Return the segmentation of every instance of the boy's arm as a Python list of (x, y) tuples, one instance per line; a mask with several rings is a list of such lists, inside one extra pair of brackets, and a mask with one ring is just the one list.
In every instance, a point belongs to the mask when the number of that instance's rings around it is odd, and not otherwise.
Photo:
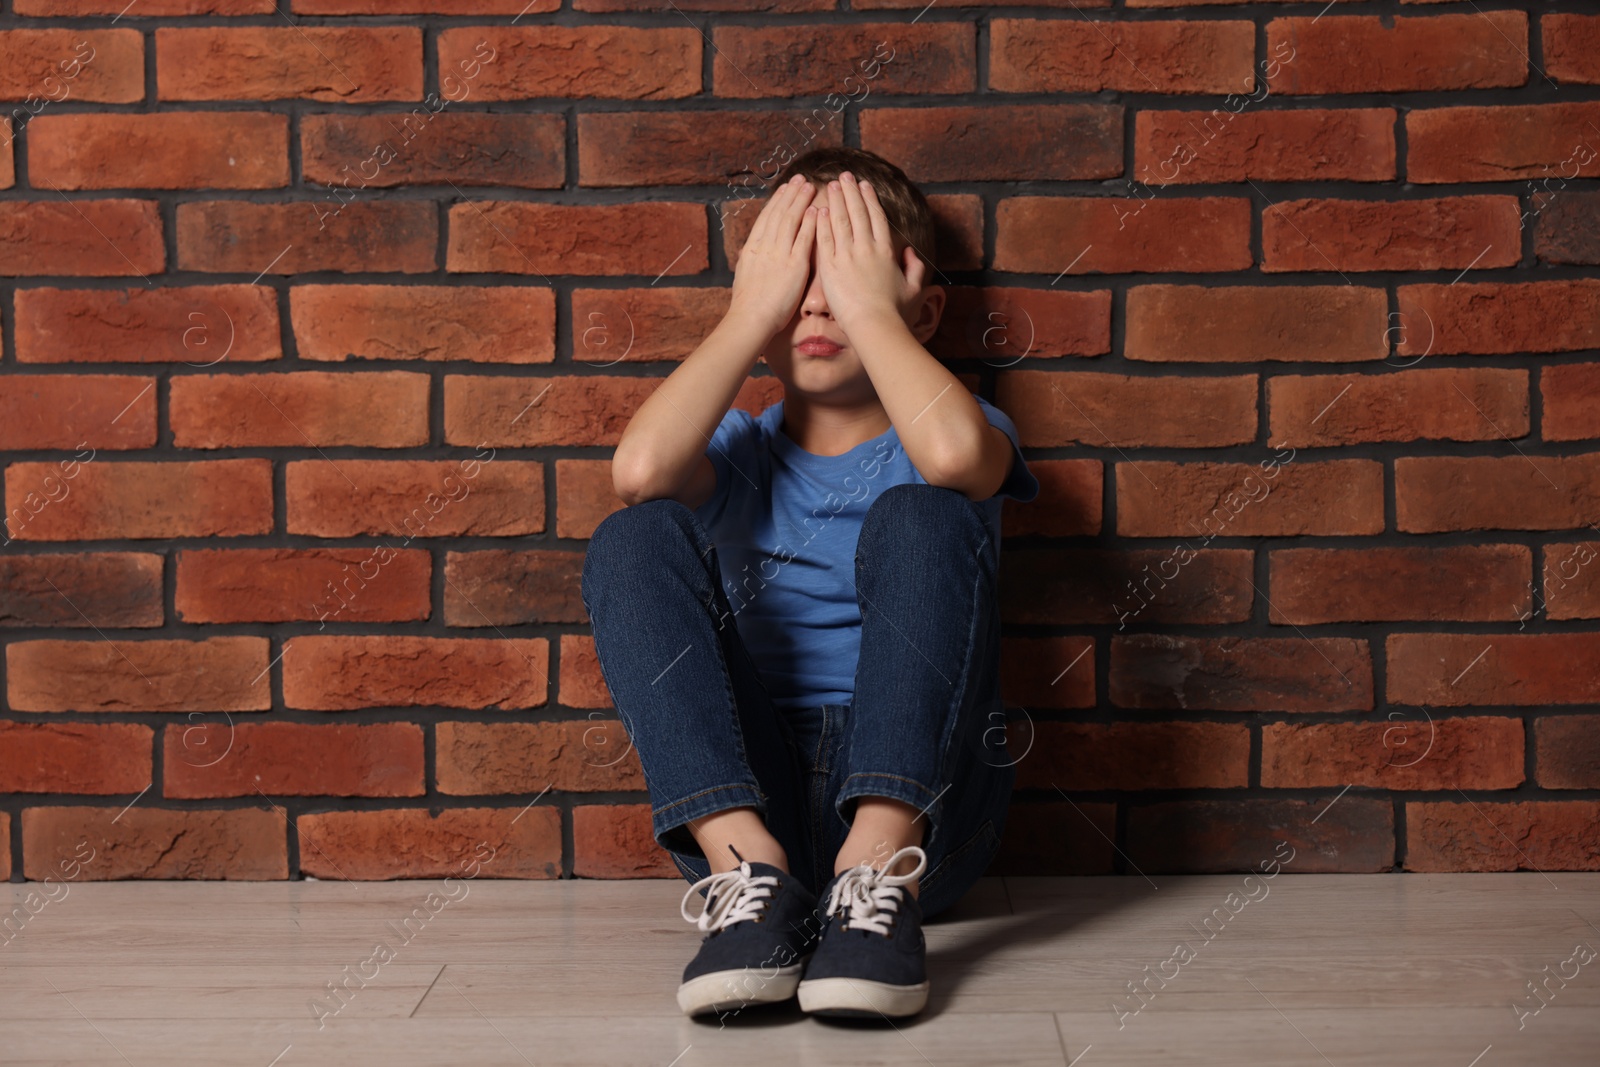
[(612, 457), (613, 491), (629, 505), (664, 497), (677, 498), (692, 507), (702, 504), (715, 488), (706, 452), (712, 436), (754, 365), (760, 351), (776, 330), (732, 308), (690, 356), (644, 401), (624, 431)]
[(715, 488), (705, 450), (764, 346), (794, 316), (809, 281), (816, 214), (807, 207), (814, 191), (809, 181), (798, 175), (770, 195), (747, 238), (736, 267), (729, 311), (702, 343), (654, 390), (629, 422), (612, 456), (613, 491), (628, 504), (669, 496), (695, 507), (706, 500)]

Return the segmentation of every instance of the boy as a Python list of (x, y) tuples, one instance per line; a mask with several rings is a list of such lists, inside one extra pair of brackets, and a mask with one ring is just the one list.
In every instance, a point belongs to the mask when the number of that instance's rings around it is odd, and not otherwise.
[[(1002, 495), (1027, 502), (1039, 492), (1007, 416), (974, 395), (925, 349), (944, 307), (944, 289), (926, 282), (933, 256), (933, 221), (925, 198), (898, 168), (868, 151), (828, 147), (797, 157), (777, 180), (741, 251), (726, 317), (638, 409), (612, 457), (614, 489), (630, 506), (608, 516), (590, 538), (581, 585), (603, 675), (645, 771), (655, 836), (692, 884), (679, 910), (705, 934), (677, 995), (691, 1016), (799, 997), (800, 1008), (818, 1014), (898, 1017), (917, 1013), (928, 999), (921, 920), (952, 905), (984, 871), (998, 846), (1015, 772), (1004, 756), (995, 599)], [(759, 357), (784, 385), (784, 397), (756, 418), (730, 404)], [(701, 890), (706, 904), (697, 917), (686, 905)]]

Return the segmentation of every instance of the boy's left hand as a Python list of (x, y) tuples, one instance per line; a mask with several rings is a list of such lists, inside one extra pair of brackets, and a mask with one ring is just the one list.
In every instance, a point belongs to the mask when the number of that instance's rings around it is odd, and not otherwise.
[(819, 213), (816, 231), (820, 276), (830, 312), (847, 334), (853, 323), (886, 314), (904, 320), (903, 312), (921, 291), (927, 267), (911, 247), (904, 249), (904, 267), (897, 260), (894, 249), (895, 234), (873, 189), (846, 171), (827, 187), (826, 214)]

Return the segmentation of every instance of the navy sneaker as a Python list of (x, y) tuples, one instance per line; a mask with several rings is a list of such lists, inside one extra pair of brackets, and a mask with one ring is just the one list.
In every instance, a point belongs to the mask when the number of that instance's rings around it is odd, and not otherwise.
[[(926, 853), (915, 845), (896, 851), (880, 870), (864, 863), (835, 875), (822, 892), (824, 924), (819, 942), (798, 988), (799, 1006), (808, 1013), (831, 1016), (903, 1017), (916, 1014), (926, 1005), (928, 990), (920, 906), (903, 886), (914, 882), (926, 867)], [(916, 856), (917, 868), (904, 875), (886, 875), (903, 857)]]
[[(751, 1005), (776, 1003), (794, 997), (806, 960), (814, 950), (817, 936), (816, 898), (792, 875), (764, 862), (742, 861), (738, 868), (702, 879), (689, 888), (679, 909), (684, 918), (706, 934), (697, 953), (686, 968), (677, 995), (679, 1007), (689, 1016), (736, 1011)], [(707, 889), (703, 908), (699, 916), (690, 914), (687, 903), (703, 888)]]

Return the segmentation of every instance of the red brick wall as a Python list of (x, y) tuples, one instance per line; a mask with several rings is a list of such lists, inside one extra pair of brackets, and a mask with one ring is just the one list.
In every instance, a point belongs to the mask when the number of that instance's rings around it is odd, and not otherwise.
[[(1305, 871), (1600, 868), (1600, 309), (1600, 17), (1407, 2), (1284, 17), (1269, 5), (1087, 0), (1001, 16), (956, 1), (858, 0), (848, 13), (823, 0), (573, 0), (291, 0), (139, 0), (7, 0), (0, 8), (0, 428), (7, 527), (0, 587), (5, 703), (0, 715), (0, 874), (39, 880), (76, 856), (78, 877), (375, 878), (452, 874), (489, 841), (488, 877), (672, 875), (650, 838), (641, 772), (611, 713), (577, 590), (586, 536), (615, 508), (606, 459), (632, 411), (722, 311), (757, 172), (812, 144), (858, 144), (893, 157), (928, 189), (942, 221), (940, 268), (952, 300), (933, 350), (1013, 416), (1045, 490), (1034, 505), (1008, 505), (1002, 593), (1019, 787), (999, 871), (1111, 873), (1253, 868), (1284, 837)], [(756, 411), (779, 395), (760, 377), (738, 401)]]

